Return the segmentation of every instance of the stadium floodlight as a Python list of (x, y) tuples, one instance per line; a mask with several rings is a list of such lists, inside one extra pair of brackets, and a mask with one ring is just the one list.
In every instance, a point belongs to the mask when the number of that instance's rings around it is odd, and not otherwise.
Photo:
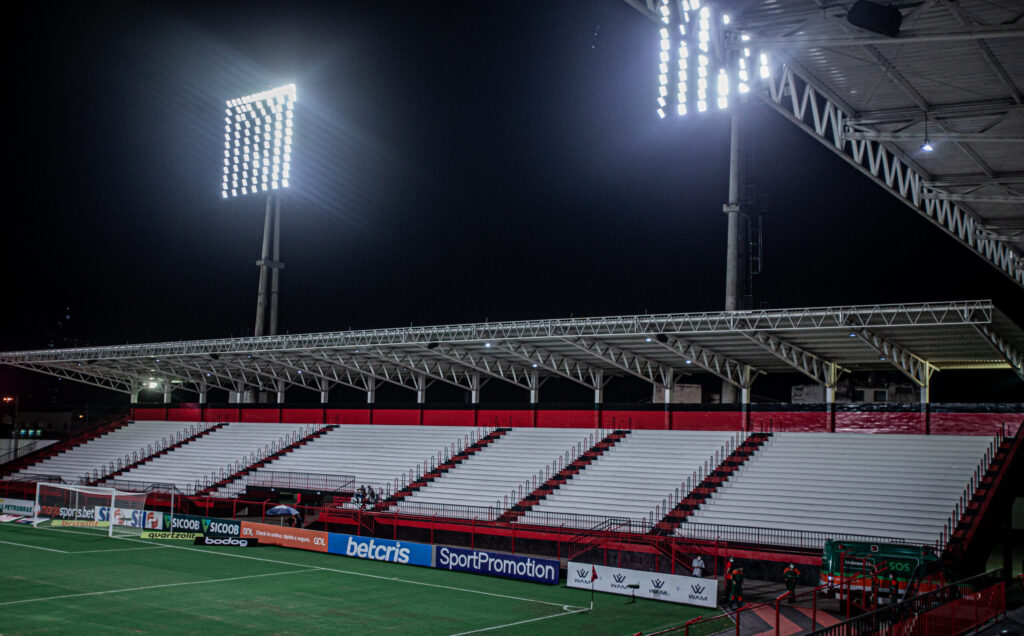
[[(741, 32), (742, 26), (728, 14), (720, 10), (715, 0), (657, 0), (656, 16), (659, 22), (657, 113), (660, 118), (666, 117), (666, 98), (669, 68), (675, 68), (677, 75), (675, 79), (676, 112), (682, 116), (691, 111), (706, 112), (711, 104), (716, 104), (720, 110), (729, 108), (734, 94), (745, 95), (751, 91), (755, 72), (762, 81), (771, 78), (770, 61), (767, 51), (757, 51), (757, 59), (753, 61), (750, 46), (742, 43), (751, 42), (750, 34)], [(711, 65), (719, 69), (717, 75), (712, 74)]]
[(222, 199), (269, 192), (289, 187), (294, 105), (296, 101), (296, 88), (293, 83), (262, 92), (226, 101), (224, 160), (222, 183)]
[[(291, 164), (296, 88), (294, 83), (226, 101), (224, 125), (225, 138), (222, 183), (222, 198), (226, 199), (264, 193), (267, 197), (261, 257), (257, 262), (260, 272), (254, 336), (263, 336), (269, 282), (270, 308), (269, 335), (277, 334), (277, 315), (280, 269), (284, 267), (280, 260), (280, 192), (291, 185)], [(269, 254), (273, 235), (273, 257)]]

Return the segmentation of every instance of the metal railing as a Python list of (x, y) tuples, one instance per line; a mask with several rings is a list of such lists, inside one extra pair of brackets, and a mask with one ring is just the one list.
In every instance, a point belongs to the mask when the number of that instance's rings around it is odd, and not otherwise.
[(351, 475), (258, 470), (247, 479), (247, 486), (261, 488), (276, 488), (306, 490), (312, 490), (330, 493), (353, 491), (355, 485), (356, 477)]
[(908, 544), (907, 540), (902, 538), (868, 535), (788, 529), (766, 528), (683, 522), (676, 531), (677, 536), (693, 539), (708, 540), (718, 540), (730, 543), (740, 543), (820, 550), (827, 539), (840, 539), (858, 541)]
[[(893, 605), (879, 609), (814, 632), (814, 636), (851, 636), (859, 634), (901, 634), (905, 633), (958, 634), (983, 623), (1005, 612), (1005, 598), (1002, 592), (1002, 570), (996, 569), (910, 598)], [(950, 605), (950, 612), (944, 612), (930, 621), (927, 615)]]
[(452, 504), (409, 502), (403, 502), (396, 503), (397, 508), (386, 514), (393, 514), (397, 512), (400, 515), (437, 517), (451, 519), (462, 519), (466, 520), (473, 519), (477, 521), (496, 522), (504, 510), (494, 507), (488, 507)]

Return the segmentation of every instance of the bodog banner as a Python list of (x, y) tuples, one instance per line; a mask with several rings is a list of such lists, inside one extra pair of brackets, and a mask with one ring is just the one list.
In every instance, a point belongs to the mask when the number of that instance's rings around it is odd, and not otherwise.
[(311, 551), (328, 552), (328, 533), (259, 523), (241, 522), (241, 538), (257, 539), (262, 545), (274, 545)]

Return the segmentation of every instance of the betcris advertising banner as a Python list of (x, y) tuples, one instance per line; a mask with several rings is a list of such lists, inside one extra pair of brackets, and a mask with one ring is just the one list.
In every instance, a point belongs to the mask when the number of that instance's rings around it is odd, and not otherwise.
[(163, 528), (175, 532), (196, 533), (216, 537), (239, 537), (241, 533), (241, 522), (233, 520), (224, 520), (199, 516), (180, 514), (176, 514), (172, 517), (169, 513), (163, 513)]
[[(665, 574), (581, 563), (570, 561), (567, 567), (567, 587), (588, 589), (625, 595), (632, 595), (634, 591), (629, 588), (632, 583), (639, 586), (635, 591), (635, 596), (650, 599), (713, 608), (717, 607), (717, 580)], [(594, 571), (598, 577), (593, 578)]]
[(110, 507), (95, 507), (95, 520), (102, 522), (112, 521), (115, 526), (137, 527), (149, 530), (163, 530), (163, 518), (162, 513), (133, 509), (114, 508), (112, 520)]
[(435, 568), (460, 571), (548, 584), (559, 584), (559, 561), (555, 560), (496, 553), (485, 551), (446, 547), (437, 547)]
[(433, 567), (434, 546), (423, 544), (335, 533), (329, 533), (328, 552), (339, 555), (393, 563), (415, 565), (429, 567)]
[(259, 523), (241, 522), (241, 539), (257, 539), (261, 545), (274, 545), (311, 551), (328, 552), (328, 533)]

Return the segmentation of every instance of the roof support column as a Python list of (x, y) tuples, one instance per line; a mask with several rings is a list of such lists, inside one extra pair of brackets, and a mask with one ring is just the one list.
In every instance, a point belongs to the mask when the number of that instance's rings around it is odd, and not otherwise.
[(416, 375), (415, 378), (417, 404), (424, 404), (426, 400), (426, 376), (422, 375)]
[(130, 394), (130, 404), (137, 404), (139, 401), (139, 397), (141, 390), (141, 386), (138, 382), (133, 380), (131, 383)]
[(595, 406), (599, 408), (604, 399), (604, 385), (605, 385), (603, 369), (597, 369), (594, 373), (595, 386), (594, 393), (594, 400)]
[(208, 386), (205, 382), (201, 382), (199, 386), (199, 404), (206, 404), (208, 400)]
[(471, 389), (470, 392), (470, 400), (471, 404), (479, 404), (481, 395), (481, 378), (479, 372), (473, 372), (470, 376)]
[(320, 403), (325, 404), (329, 403), (329, 398), (330, 384), (325, 380), (320, 380)]
[(376, 378), (370, 377), (365, 378), (367, 400), (367, 404), (372, 405), (376, 402), (376, 393), (377, 383)]
[(285, 395), (286, 385), (283, 380), (278, 380), (276, 390), (276, 402), (279, 404), (283, 404), (285, 401)]
[(172, 402), (172, 396), (173, 388), (170, 382), (165, 380), (163, 394), (163, 403), (168, 404)]
[(530, 404), (535, 407), (539, 400), (539, 393), (540, 381), (538, 371), (532, 370), (528, 376)]

